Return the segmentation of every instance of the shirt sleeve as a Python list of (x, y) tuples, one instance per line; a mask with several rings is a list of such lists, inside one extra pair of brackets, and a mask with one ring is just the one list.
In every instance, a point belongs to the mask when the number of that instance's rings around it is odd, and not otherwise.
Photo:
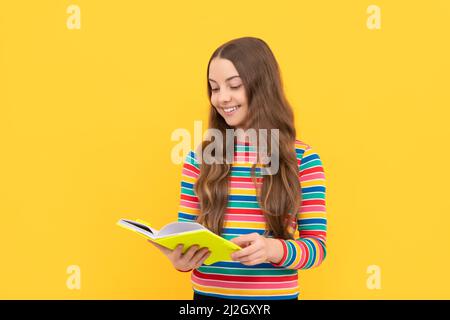
[(180, 199), (178, 211), (178, 222), (192, 222), (196, 220), (200, 213), (200, 205), (199, 200), (194, 191), (194, 185), (200, 173), (200, 168), (194, 152), (190, 151), (185, 158), (182, 169), (181, 180), (181, 184)]
[(325, 200), (326, 189), (324, 172), (322, 163), (318, 154), (309, 146), (304, 152), (300, 161), (299, 174), (302, 196), (301, 208), (297, 216), (297, 223), (298, 237), (294, 240), (287, 240), (279, 239), (283, 246), (283, 257), (279, 263), (272, 263), (273, 266), (291, 269), (310, 269), (319, 266), (324, 260), (326, 256), (326, 242), (327, 224)]

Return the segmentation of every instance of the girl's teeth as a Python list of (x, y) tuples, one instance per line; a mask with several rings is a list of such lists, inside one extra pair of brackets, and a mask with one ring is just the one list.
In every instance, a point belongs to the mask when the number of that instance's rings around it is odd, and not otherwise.
[(234, 111), (239, 107), (235, 106), (237, 107), (233, 107), (228, 109), (224, 109), (225, 112), (229, 113)]

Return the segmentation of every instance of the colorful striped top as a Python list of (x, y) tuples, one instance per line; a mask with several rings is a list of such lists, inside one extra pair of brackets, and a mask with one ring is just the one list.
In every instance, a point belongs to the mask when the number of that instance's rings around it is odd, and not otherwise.
[[(283, 259), (277, 264), (268, 262), (250, 266), (245, 265), (233, 260), (218, 262), (208, 266), (204, 265), (192, 271), (191, 282), (195, 293), (222, 298), (235, 299), (275, 300), (297, 298), (299, 294), (298, 277), (298, 270), (314, 268), (320, 265), (326, 257), (326, 235), (327, 227), (325, 197), (326, 189), (324, 171), (319, 155), (308, 145), (296, 139), (295, 148), (299, 169), (299, 177), (302, 195), (301, 209), (291, 225), (289, 230), (295, 233), (295, 240), (282, 240), (283, 248)], [(256, 156), (255, 148), (247, 142), (236, 141), (234, 159), (229, 177), (229, 190), (228, 205), (225, 212), (224, 225), (221, 236), (227, 239), (231, 239), (240, 235), (257, 232), (262, 235), (266, 229), (265, 219), (256, 197), (256, 189), (252, 181), (250, 170)], [(200, 213), (200, 207), (199, 200), (194, 191), (194, 185), (200, 172), (198, 158), (194, 151), (190, 151), (185, 158), (182, 170), (181, 193), (178, 214), (178, 221), (194, 222)], [(255, 172), (258, 184), (262, 182), (262, 177), (257, 166)]]

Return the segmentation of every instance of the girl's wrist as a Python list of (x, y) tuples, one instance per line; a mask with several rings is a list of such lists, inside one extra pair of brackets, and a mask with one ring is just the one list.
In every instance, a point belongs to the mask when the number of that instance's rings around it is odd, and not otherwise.
[(280, 262), (283, 256), (283, 245), (282, 245), (280, 240), (275, 238), (266, 238), (266, 239), (268, 243), (268, 253), (267, 258), (270, 263), (272, 263), (276, 264)]

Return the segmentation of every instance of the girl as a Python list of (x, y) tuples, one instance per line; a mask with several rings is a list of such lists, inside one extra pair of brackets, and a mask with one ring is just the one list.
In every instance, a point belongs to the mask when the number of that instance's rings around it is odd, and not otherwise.
[[(207, 91), (210, 102), (209, 129), (221, 130), (223, 139), (219, 144), (225, 149), (230, 146), (230, 138), (225, 142), (227, 129), (241, 129), (239, 134), (232, 139), (234, 154), (232, 163), (221, 161), (214, 163), (199, 160), (201, 152), (213, 141), (205, 140), (196, 151), (190, 151), (183, 166), (178, 221), (200, 222), (217, 234), (239, 245), (242, 249), (234, 253), (229, 260), (207, 266), (202, 263), (209, 255), (208, 248), (191, 247), (182, 255), (182, 245), (173, 251), (155, 244), (170, 260), (176, 269), (183, 272), (192, 271), (191, 278), (195, 299), (235, 299), (274, 300), (299, 299), (298, 270), (318, 267), (326, 257), (326, 235), (327, 227), (325, 201), (325, 178), (321, 160), (311, 146), (297, 139), (293, 112), (284, 94), (278, 64), (268, 45), (261, 38), (245, 37), (229, 41), (215, 50), (208, 63), (207, 76)], [(262, 161), (261, 151), (242, 132), (253, 128), (257, 131), (278, 129), (278, 144), (269, 143), (269, 154), (277, 154), (279, 166), (275, 174), (261, 175)]]

